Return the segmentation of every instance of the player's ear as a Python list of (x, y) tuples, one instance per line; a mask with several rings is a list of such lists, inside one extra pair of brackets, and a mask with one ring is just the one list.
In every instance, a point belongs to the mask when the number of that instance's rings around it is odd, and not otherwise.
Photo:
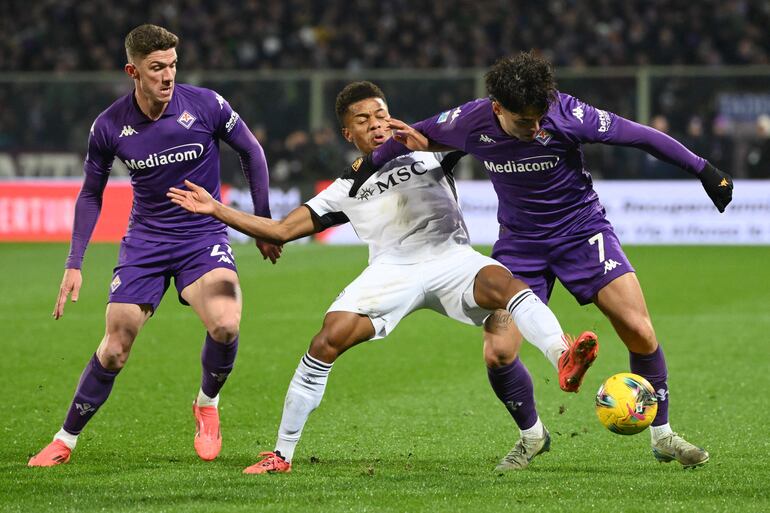
[(131, 78), (136, 79), (138, 78), (138, 70), (135, 64), (129, 62), (125, 64), (124, 69), (125, 73), (131, 77)]
[(499, 103), (497, 101), (493, 100), (492, 103), (493, 113), (496, 115), (500, 115), (501, 113), (501, 107)]
[(351, 133), (349, 129), (345, 127), (341, 128), (341, 132), (343, 136), (347, 142), (353, 142), (352, 134)]

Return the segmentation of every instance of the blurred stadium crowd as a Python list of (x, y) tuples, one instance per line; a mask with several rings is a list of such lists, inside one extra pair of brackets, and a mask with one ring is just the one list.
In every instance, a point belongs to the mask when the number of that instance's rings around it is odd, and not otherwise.
[[(717, 69), (727, 65), (770, 65), (770, 2), (747, 0), (705, 0), (697, 2), (654, 0), (550, 0), (534, 2), (443, 0), (359, 0), (247, 0), (242, 2), (125, 0), (119, 3), (109, 0), (4, 0), (0, 6), (0, 72), (56, 71), (63, 80), (70, 72), (121, 70), (124, 63), (123, 37), (131, 28), (148, 21), (166, 26), (180, 36), (180, 80), (188, 73), (198, 77), (197, 83), (213, 88), (225, 95), (254, 129), (266, 149), (276, 183), (335, 175), (349, 159), (349, 149), (339, 136), (333, 116), (327, 114), (328, 126), (311, 131), (307, 118), (309, 85), (300, 83), (285, 84), (205, 83), (223, 70), (298, 70), (435, 69), (484, 68), (500, 56), (533, 47), (552, 60), (557, 68), (573, 69), (655, 65), (703, 65)], [(722, 168), (749, 177), (770, 177), (770, 115), (770, 76), (747, 78), (658, 77), (651, 82), (650, 124), (677, 137)], [(120, 88), (113, 81), (40, 83), (8, 79), (0, 82), (0, 151), (83, 151), (88, 127), (95, 116), (130, 87), (127, 78)], [(414, 109), (401, 95), (413, 95), (413, 85), (383, 85), (395, 114), (410, 122), (473, 98), (473, 84), (447, 82), (428, 87)], [(634, 79), (576, 80), (560, 80), (560, 88), (600, 107), (635, 118)], [(635, 152), (630, 160), (623, 150), (600, 148), (587, 150), (595, 173), (606, 178), (682, 177), (682, 173)], [(336, 89), (325, 88), (330, 104)], [(724, 94), (739, 91), (750, 99)]]

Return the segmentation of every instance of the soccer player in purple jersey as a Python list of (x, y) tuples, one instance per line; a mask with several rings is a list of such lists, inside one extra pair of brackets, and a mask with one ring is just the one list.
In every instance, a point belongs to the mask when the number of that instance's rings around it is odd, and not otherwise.
[[(593, 187), (591, 176), (584, 162), (581, 144), (592, 142), (637, 147), (698, 177), (717, 209), (722, 213), (732, 198), (732, 178), (670, 137), (658, 131), (594, 107), (557, 90), (550, 64), (530, 52), (499, 60), (485, 75), (489, 98), (477, 99), (410, 126), (393, 119), (390, 126), (400, 131), (392, 140), (378, 148), (360, 168), (367, 173), (408, 150), (399, 143), (415, 143), (409, 132), (419, 131), (433, 143), (467, 152), (484, 164), (499, 199), (498, 218), (501, 232), (491, 255), (527, 284), (546, 303), (551, 295), (555, 279), (559, 279), (581, 305), (593, 302), (606, 315), (629, 350), (631, 371), (646, 378), (656, 389), (659, 407), (651, 428), (653, 454), (660, 462), (677, 461), (687, 468), (707, 463), (709, 454), (672, 431), (668, 418), (669, 395), (666, 364), (651, 321), (640, 285)], [(539, 347), (549, 357), (550, 347)]]
[[(240, 154), (243, 170), (249, 182), (256, 213), (269, 218), (267, 166), (262, 148), (243, 121), (223, 98), (211, 90), (175, 83), (178, 37), (160, 26), (142, 25), (128, 33), (125, 42), (128, 61), (124, 71), (133, 79), (136, 90), (118, 100), (98, 116), (91, 128), (84, 167), (85, 179), (77, 200), (71, 246), (53, 317), (61, 318), (68, 295), (76, 302), (82, 282), (81, 267), (85, 251), (99, 215), (103, 194), (115, 156), (123, 161), (130, 171), (134, 199), (128, 230), (122, 241), (110, 288), (104, 337), (83, 372), (62, 427), (49, 445), (29, 461), (29, 466), (51, 466), (67, 462), (83, 428), (108, 397), (116, 377), (125, 364), (137, 334), (157, 308), (173, 277), (180, 302), (191, 306), (207, 329), (202, 352), (202, 384), (193, 405), (197, 431), (193, 444), (201, 459), (214, 460), (221, 448), (218, 409), (219, 392), (232, 369), (237, 352), (241, 304), (239, 283), (225, 225), (213, 218), (193, 215), (167, 201), (166, 190), (190, 178), (220, 197), (219, 140), (224, 140)], [(275, 263), (281, 247), (257, 241), (263, 256)]]

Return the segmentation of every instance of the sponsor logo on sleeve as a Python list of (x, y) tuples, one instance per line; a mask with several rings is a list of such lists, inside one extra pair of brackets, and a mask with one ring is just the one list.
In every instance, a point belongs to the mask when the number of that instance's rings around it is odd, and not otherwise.
[(233, 111), (230, 116), (230, 117), (225, 126), (227, 134), (231, 132), (235, 126), (239, 118), (238, 112), (234, 111)]
[(178, 123), (186, 129), (189, 129), (196, 120), (196, 118), (189, 113), (186, 109), (179, 117), (177, 120)]
[(220, 94), (216, 93), (215, 92), (215, 97), (219, 105), (221, 111), (223, 108), (225, 100), (224, 99)]
[(610, 129), (611, 125), (611, 118), (608, 112), (603, 110), (597, 109), (598, 119), (599, 125), (597, 130), (601, 133), (605, 133)]
[(437, 124), (444, 123), (448, 118), (451, 111), (445, 111), (440, 114), (436, 122)]
[(458, 107), (452, 112), (450, 123), (455, 121), (459, 116), (461, 113), (461, 109), (462, 108)]

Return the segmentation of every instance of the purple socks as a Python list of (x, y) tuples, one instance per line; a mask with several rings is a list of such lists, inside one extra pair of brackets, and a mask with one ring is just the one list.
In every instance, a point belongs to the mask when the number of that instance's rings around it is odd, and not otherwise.
[(207, 333), (201, 355), (202, 371), (201, 389), (206, 396), (213, 398), (217, 396), (219, 392), (233, 368), (238, 348), (238, 337), (232, 342), (228, 344), (217, 342)]
[(531, 376), (518, 356), (511, 364), (497, 368), (487, 368), (488, 376), (491, 385), (498, 398), (503, 402), (519, 428), (523, 430), (531, 428), (537, 421), (538, 416), (535, 405), (534, 392)]
[(630, 371), (645, 378), (654, 387), (658, 401), (658, 407), (657, 414), (651, 426), (660, 426), (668, 423), (668, 411), (669, 403), (668, 399), (667, 370), (664, 356), (660, 344), (655, 352), (648, 355), (643, 355), (631, 352), (629, 352), (630, 358)]
[(82, 373), (72, 402), (63, 425), (63, 429), (72, 435), (78, 435), (87, 423), (109, 396), (118, 372), (105, 369), (100, 363), (95, 353)]

